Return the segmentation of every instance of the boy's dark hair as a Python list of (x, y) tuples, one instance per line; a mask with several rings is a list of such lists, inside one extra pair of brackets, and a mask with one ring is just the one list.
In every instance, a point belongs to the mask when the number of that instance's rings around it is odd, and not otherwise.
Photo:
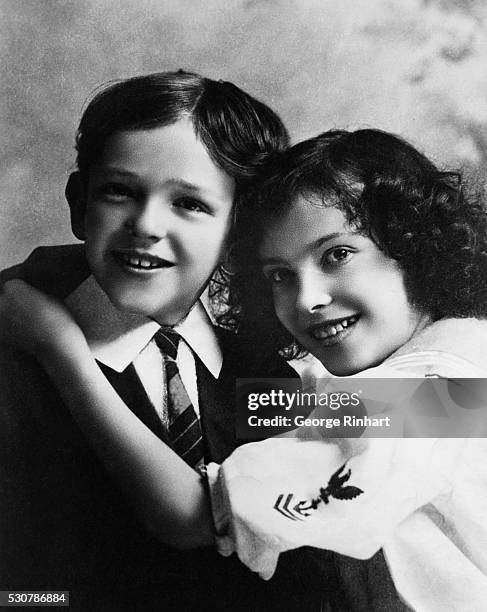
[[(170, 125), (186, 117), (191, 119), (196, 133), (204, 144), (212, 160), (236, 181), (235, 216), (242, 203), (250, 205), (252, 201), (246, 194), (262, 164), (273, 154), (289, 146), (289, 136), (280, 118), (267, 106), (229, 82), (212, 80), (193, 73), (180, 70), (175, 72), (164, 72), (149, 74), (111, 83), (102, 87), (88, 104), (81, 119), (76, 136), (77, 165), (81, 182), (86, 184), (91, 166), (98, 161), (110, 136), (119, 131), (150, 129)], [(210, 295), (213, 308), (217, 313), (226, 307), (228, 292), (225, 282), (226, 276), (221, 266), (210, 281)], [(233, 227), (227, 240), (227, 247), (231, 249), (235, 235)]]
[(300, 143), (277, 155), (255, 186), (256, 207), (251, 211), (241, 208), (237, 228), (241, 237), (234, 249), (234, 273), (230, 278), (229, 307), (221, 322), (238, 329), (253, 342), (266, 343), (269, 350), (282, 349), (287, 357), (296, 357), (301, 353), (289, 333), (282, 327), (274, 313), (270, 286), (261, 272), (258, 256), (260, 242), (266, 226), (284, 213), (298, 195), (320, 197), (324, 206), (334, 205), (343, 212), (349, 224), (372, 239), (384, 253), (398, 261), (404, 273), (406, 289), (411, 303), (422, 312), (430, 314), (434, 320), (446, 317), (487, 317), (487, 211), (480, 197), (466, 194), (460, 173), (439, 171), (432, 162), (399, 137), (377, 130), (368, 129), (351, 132), (334, 130)]
[(97, 92), (84, 111), (76, 136), (77, 166), (83, 178), (88, 176), (89, 168), (99, 159), (110, 136), (117, 131), (150, 129), (172, 124), (185, 117), (189, 117), (193, 123), (195, 132), (201, 139), (213, 161), (238, 182), (254, 176), (255, 170), (268, 153), (282, 149), (288, 145), (288, 134), (279, 117), (268, 107), (229, 82), (212, 80), (193, 73), (180, 70), (175, 72), (163, 72), (138, 76), (125, 80), (110, 83)]

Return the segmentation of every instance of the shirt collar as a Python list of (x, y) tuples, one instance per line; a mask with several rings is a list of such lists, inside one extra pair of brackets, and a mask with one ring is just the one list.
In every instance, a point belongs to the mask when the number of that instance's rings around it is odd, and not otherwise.
[[(91, 275), (69, 295), (65, 301), (84, 333), (94, 356), (98, 361), (118, 372), (122, 372), (146, 346), (161, 327), (158, 323), (142, 315), (118, 311)], [(202, 302), (198, 301), (187, 316), (175, 329), (192, 349), (215, 378), (219, 376), (222, 365), (222, 353), (208, 314)]]

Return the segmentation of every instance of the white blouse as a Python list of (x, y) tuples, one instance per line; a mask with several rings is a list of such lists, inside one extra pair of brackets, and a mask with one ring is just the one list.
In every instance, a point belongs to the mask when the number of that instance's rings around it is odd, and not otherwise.
[[(301, 436), (299, 430), (292, 437), (276, 438), (239, 447), (221, 466), (209, 465), (208, 472), (219, 550), (224, 556), (236, 552), (243, 563), (267, 580), (273, 575), (280, 553), (303, 546), (322, 548), (360, 559), (367, 559), (382, 548), (390, 574), (400, 597), (413, 610), (442, 612), (449, 610), (484, 612), (487, 608), (487, 437), (456, 438), (371, 438), (339, 439)], [(482, 352), (476, 342), (487, 348), (487, 322), (469, 319), (443, 321), (428, 327), (424, 340), (419, 336), (380, 366), (362, 374), (380, 377), (438, 376), (452, 378), (487, 377), (487, 371), (471, 358)], [(481, 383), (475, 390), (487, 409), (487, 393)], [(470, 331), (474, 350), (468, 348), (465, 333)]]

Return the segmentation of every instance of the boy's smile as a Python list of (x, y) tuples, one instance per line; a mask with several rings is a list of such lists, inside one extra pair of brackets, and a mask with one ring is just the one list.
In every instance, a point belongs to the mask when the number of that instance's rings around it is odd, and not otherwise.
[(153, 271), (165, 267), (170, 267), (175, 265), (175, 263), (150, 254), (133, 249), (119, 249), (114, 252), (114, 256), (121, 264), (126, 266), (134, 271), (144, 272)]
[(95, 278), (114, 304), (121, 310), (143, 314), (163, 324), (173, 325), (185, 317), (205, 287), (221, 257), (231, 220), (235, 186), (233, 180), (212, 161), (205, 147), (197, 137), (189, 119), (183, 119), (173, 124), (148, 130), (117, 132), (108, 139), (101, 159), (90, 171), (85, 222), (86, 256)]
[(269, 226), (260, 250), (264, 274), (271, 282), (276, 313), (281, 322), (306, 350), (312, 353), (335, 375), (351, 375), (380, 363), (411, 338), (414, 333), (429, 322), (429, 318), (418, 312), (409, 302), (404, 285), (403, 274), (397, 262), (383, 253), (371, 239), (354, 231), (348, 226), (344, 214), (334, 206), (324, 206), (322, 201), (311, 197), (298, 196), (288, 209)]

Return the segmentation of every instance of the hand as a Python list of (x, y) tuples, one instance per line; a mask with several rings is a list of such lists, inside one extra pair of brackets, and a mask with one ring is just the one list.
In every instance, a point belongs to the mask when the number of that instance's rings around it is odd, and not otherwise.
[(75, 343), (84, 340), (84, 336), (70, 313), (61, 302), (39, 291), (21, 280), (12, 280), (4, 284), (0, 292), (0, 342), (13, 346), (22, 350), (42, 360), (45, 355), (53, 351), (67, 349)]

